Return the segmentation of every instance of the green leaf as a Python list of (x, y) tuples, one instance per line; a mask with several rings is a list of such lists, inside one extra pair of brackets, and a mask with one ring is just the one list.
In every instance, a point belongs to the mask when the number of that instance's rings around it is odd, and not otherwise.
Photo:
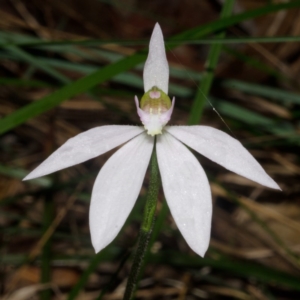
[(228, 257), (223, 257), (219, 259), (202, 258), (197, 256), (189, 256), (173, 251), (166, 251), (151, 255), (149, 261), (153, 263), (161, 263), (183, 268), (191, 268), (198, 269), (202, 267), (211, 267), (217, 270), (224, 271), (226, 275), (231, 274), (232, 277), (235, 274), (244, 278), (253, 278), (261, 282), (269, 284), (276, 284), (280, 286), (285, 286), (300, 291), (299, 279), (295, 276), (270, 268), (259, 265), (253, 262), (251, 263), (243, 261), (232, 260)]
[(265, 97), (267, 98), (276, 100), (282, 103), (290, 104), (291, 103), (296, 104), (300, 104), (300, 94), (298, 94), (282, 90), (277, 88), (269, 87), (262, 85), (245, 82), (237, 80), (226, 80), (222, 81), (221, 86), (228, 88), (232, 88), (247, 93), (251, 95), (255, 95)]
[(58, 80), (60, 82), (65, 84), (70, 82), (70, 80), (66, 77), (54, 69), (49, 66), (49, 65), (44, 63), (37, 58), (33, 56), (21, 49), (15, 46), (10, 46), (6, 48), (8, 52), (9, 52), (17, 57), (22, 61), (26, 62), (38, 69), (42, 70), (47, 74)]
[[(199, 123), (206, 101), (208, 101), (207, 97), (210, 91), (213, 82), (215, 69), (217, 65), (219, 59), (220, 53), (221, 55), (222, 44), (215, 44), (211, 46), (211, 47), (205, 66), (205, 71), (203, 75), (193, 103), (190, 112), (188, 123), (190, 125), (194, 125)], [(223, 6), (223, 8), (221, 13), (220, 20), (222, 20), (230, 16), (234, 4), (234, 0), (226, 0)], [(218, 38), (225, 38), (225, 31), (218, 34)]]

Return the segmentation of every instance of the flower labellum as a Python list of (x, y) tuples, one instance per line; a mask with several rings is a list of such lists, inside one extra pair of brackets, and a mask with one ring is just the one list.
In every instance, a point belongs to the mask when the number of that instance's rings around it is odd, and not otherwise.
[(205, 173), (199, 162), (185, 145), (191, 148), (227, 169), (270, 188), (281, 190), (274, 180), (269, 176), (255, 159), (238, 141), (222, 131), (206, 126), (166, 126), (172, 114), (175, 102), (168, 97), (169, 66), (167, 62), (163, 37), (160, 26), (156, 24), (151, 37), (148, 56), (143, 73), (145, 93), (140, 102), (135, 98), (137, 112), (144, 127), (112, 125), (96, 127), (71, 138), (28, 175), (23, 180), (36, 178), (80, 163), (102, 154), (125, 143), (127, 143), (114, 153), (101, 169), (93, 187), (89, 218), (92, 243), (97, 253), (108, 245), (116, 236), (125, 222), (138, 197), (154, 146), (155, 136), (157, 136), (156, 148), (158, 162), (164, 194), (173, 217), (180, 231), (188, 244), (198, 255), (204, 256), (209, 244), (211, 227), (212, 205), (211, 193), (209, 183)]
[(162, 129), (169, 121), (173, 111), (175, 100), (173, 97), (172, 104), (169, 97), (163, 91), (159, 89), (154, 85), (147, 93), (145, 93), (141, 100), (141, 108), (139, 108), (138, 98), (135, 96), (135, 101), (137, 108), (137, 112), (148, 134), (152, 136), (159, 134), (162, 134)]

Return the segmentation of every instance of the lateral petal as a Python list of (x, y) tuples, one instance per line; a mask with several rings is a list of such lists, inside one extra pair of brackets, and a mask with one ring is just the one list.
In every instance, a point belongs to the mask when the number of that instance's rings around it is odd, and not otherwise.
[(209, 183), (205, 173), (198, 161), (188, 149), (176, 139), (166, 132), (157, 137), (157, 155), (164, 193), (173, 217), (179, 229), (189, 246), (199, 255), (203, 257), (208, 247), (210, 238), (212, 209), (212, 204), (211, 193)]
[(94, 128), (79, 134), (75, 137), (71, 138), (53, 153), (42, 163), (24, 178), (23, 180), (27, 180), (43, 176), (54, 172), (83, 162), (100, 155), (126, 142), (144, 131), (143, 127), (131, 126), (126, 126), (113, 125), (109, 126), (103, 126)]
[(148, 92), (151, 88), (155, 86), (157, 87), (167, 94), (168, 94), (169, 70), (169, 68), (166, 56), (163, 35), (160, 27), (158, 23), (156, 23), (150, 40), (148, 57), (145, 64), (143, 73), (144, 87), (145, 92)]
[(240, 142), (224, 132), (214, 128), (206, 126), (172, 126), (165, 129), (179, 140), (185, 144), (211, 160), (219, 164), (229, 170), (263, 185), (275, 189), (280, 189), (276, 182), (269, 176), (251, 154), (244, 148)]
[(144, 133), (134, 138), (117, 151), (105, 164), (100, 171), (97, 177), (93, 188), (90, 209), (89, 219), (92, 243), (97, 253), (108, 245), (116, 236), (119, 232), (133, 207), (141, 188), (149, 162), (153, 148), (154, 138), (151, 137)]

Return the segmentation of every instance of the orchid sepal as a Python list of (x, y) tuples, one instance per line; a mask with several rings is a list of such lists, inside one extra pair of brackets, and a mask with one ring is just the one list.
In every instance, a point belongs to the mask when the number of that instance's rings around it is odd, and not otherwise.
[(150, 40), (148, 56), (144, 66), (143, 76), (144, 84), (144, 89), (145, 93), (147, 92), (155, 86), (162, 90), (166, 94), (168, 94), (169, 76), (169, 69), (168, 62), (166, 56), (164, 41), (162, 32), (160, 27), (158, 23), (156, 23)]

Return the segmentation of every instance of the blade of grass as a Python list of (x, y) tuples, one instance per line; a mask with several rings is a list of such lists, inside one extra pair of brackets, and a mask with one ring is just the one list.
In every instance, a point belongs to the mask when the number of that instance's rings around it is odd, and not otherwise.
[(293, 93), (282, 90), (277, 88), (269, 87), (257, 84), (245, 82), (237, 80), (227, 80), (221, 82), (221, 86), (238, 90), (249, 94), (254, 95), (260, 96), (276, 100), (281, 102), (284, 103), (290, 104), (291, 103), (296, 104), (300, 104), (300, 94)]
[(35, 68), (43, 70), (45, 73), (51, 76), (56, 79), (60, 82), (66, 84), (71, 82), (68, 78), (49, 66), (50, 65), (45, 64), (37, 58), (33, 56), (21, 49), (15, 46), (9, 46), (7, 49), (9, 52), (17, 57), (21, 60), (35, 67)]
[[(21, 46), (23, 43), (28, 44), (37, 44), (41, 43), (42, 45), (45, 43), (50, 43), (52, 42), (42, 40), (36, 37), (31, 36), (27, 35), (10, 32), (0, 32), (0, 39), (4, 44), (1, 46), (5, 49), (6, 47), (15, 46)], [(77, 47), (72, 46), (72, 44), (68, 45), (66, 45), (63, 47), (59, 45), (55, 45), (47, 47), (35, 47), (40, 50), (56, 52), (60, 53), (64, 53), (73, 54), (85, 59), (90, 59), (91, 57), (90, 58), (91, 49), (89, 49), (89, 53), (87, 53), (81, 49)]]
[[(236, 37), (238, 38), (230, 37), (221, 37), (202, 39), (197, 39), (195, 40), (191, 39), (181, 40), (181, 44), (202, 45), (220, 44), (224, 45), (225, 44), (236, 44), (265, 43), (287, 43), (292, 42), (292, 43), (300, 41), (300, 36), (282, 36), (266, 37), (260, 36), (262, 37), (246, 37), (242, 36), (244, 37)], [(168, 45), (172, 45), (175, 41), (167, 41), (166, 44)]]
[(212, 22), (206, 24), (200, 27), (193, 28), (175, 36), (172, 38), (168, 39), (168, 41), (179, 41), (186, 38), (193, 39), (193, 38), (197, 39), (205, 36), (234, 25), (241, 22), (261, 16), (267, 14), (273, 13), (279, 11), (300, 7), (300, 0), (295, 0), (287, 3), (275, 4), (269, 4), (257, 9), (250, 10), (243, 13), (232, 16)]
[(249, 262), (233, 260), (223, 255), (220, 259), (201, 258), (197, 256), (190, 256), (174, 251), (162, 251), (157, 254), (151, 254), (149, 260), (153, 263), (159, 263), (174, 266), (178, 268), (189, 268), (198, 270), (202, 267), (211, 267), (224, 272), (228, 277), (228, 274), (235, 274), (247, 279), (254, 279), (267, 284), (271, 284), (288, 287), (298, 291), (300, 291), (299, 278), (295, 276), (279, 271), (275, 269), (259, 265), (253, 262), (249, 263)]
[[(9, 167), (2, 165), (0, 165), (0, 174), (11, 177), (19, 179), (23, 179), (28, 173), (28, 171), (20, 168), (13, 167)], [(44, 177), (36, 179), (35, 179), (31, 182), (34, 184), (39, 185), (45, 187), (50, 187), (52, 184), (52, 180), (48, 177)]]
[(276, 78), (281, 79), (279, 80), (291, 81), (291, 78), (289, 78), (284, 74), (276, 70), (276, 69), (254, 57), (247, 55), (244, 53), (235, 49), (230, 48), (226, 46), (223, 46), (223, 50), (230, 55), (239, 60), (263, 73), (267, 74)]
[[(85, 175), (76, 177), (68, 181), (61, 183), (57, 183), (53, 184), (53, 180), (49, 177), (45, 177), (34, 180), (23, 184), (32, 185), (30, 184), (42, 186), (42, 188), (33, 192), (21, 193), (11, 197), (3, 198), (0, 202), (0, 207), (5, 205), (9, 205), (29, 195), (33, 197), (38, 198), (43, 195), (57, 191), (64, 191), (69, 193), (73, 191), (75, 186), (80, 182), (84, 183), (97, 175), (98, 171), (92, 171)], [(14, 177), (6, 173), (5, 175), (9, 176)], [(21, 178), (26, 177), (23, 174)], [(83, 201), (83, 196), (80, 194)], [(20, 177), (15, 177), (18, 178)], [(79, 200), (79, 195), (78, 198)]]
[(229, 102), (222, 99), (212, 98), (210, 98), (213, 102), (216, 108), (223, 114), (230, 117), (240, 121), (245, 124), (251, 125), (257, 127), (264, 126), (265, 128), (267, 127), (276, 126), (276, 123), (270, 118), (261, 115), (252, 111)]
[[(200, 120), (202, 115), (203, 109), (207, 100), (207, 97), (210, 91), (214, 77), (215, 68), (216, 68), (221, 51), (222, 47), (222, 44), (216, 44), (212, 45), (205, 65), (205, 71), (203, 75), (193, 103), (190, 112), (188, 123), (190, 125), (198, 124)], [(223, 6), (222, 11), (220, 16), (220, 20), (230, 16), (235, 0), (226, 0)], [(222, 32), (218, 34), (218, 38), (224, 38), (226, 33)]]
[(218, 111), (224, 115), (230, 116), (230, 117), (239, 121), (245, 124), (251, 125), (253, 129), (258, 129), (261, 131), (269, 132), (280, 137), (284, 138), (285, 142), (290, 142), (293, 144), (300, 144), (299, 134), (290, 122), (280, 121), (282, 120), (276, 121), (261, 115), (249, 110), (228, 102), (224, 100), (214, 98), (210, 98), (213, 102)]
[[(41, 276), (40, 280), (41, 284), (47, 283), (51, 282), (51, 249), (52, 237), (50, 237), (43, 246), (41, 256)], [(44, 207), (43, 226), (43, 230), (45, 234), (46, 232), (51, 225), (54, 215), (54, 204), (52, 196), (52, 193), (48, 193), (45, 198), (44, 201)], [(50, 289), (46, 289), (40, 292), (40, 300), (50, 300), (51, 298), (51, 291)]]
[(2, 77), (1, 79), (0, 77), (0, 85), (16, 86), (23, 87), (52, 87), (52, 85), (43, 81), (35, 80), (22, 79), (12, 78), (6, 78)]
[[(147, 40), (123, 40), (117, 39), (113, 40), (93, 39), (65, 41), (47, 41), (36, 39), (35, 41), (27, 42), (22, 42), (18, 41), (12, 42), (0, 42), (0, 47), (4, 48), (12, 46), (16, 46), (30, 48), (37, 48), (41, 50), (51, 51), (55, 50), (60, 51), (65, 47), (74, 46), (95, 47), (101, 45), (110, 45), (112, 44), (126, 46), (134, 46), (147, 45), (149, 41)], [(165, 45), (170, 46), (177, 45), (179, 41), (181, 45), (193, 45), (230, 44), (235, 44), (266, 43), (292, 43), (300, 41), (300, 36), (271, 36), (273, 37), (265, 36), (249, 37), (241, 36), (243, 37), (213, 38), (187, 39), (172, 41), (166, 40)], [(60, 45), (60, 48), (56, 47)], [(63, 51), (67, 51), (67, 49)]]

